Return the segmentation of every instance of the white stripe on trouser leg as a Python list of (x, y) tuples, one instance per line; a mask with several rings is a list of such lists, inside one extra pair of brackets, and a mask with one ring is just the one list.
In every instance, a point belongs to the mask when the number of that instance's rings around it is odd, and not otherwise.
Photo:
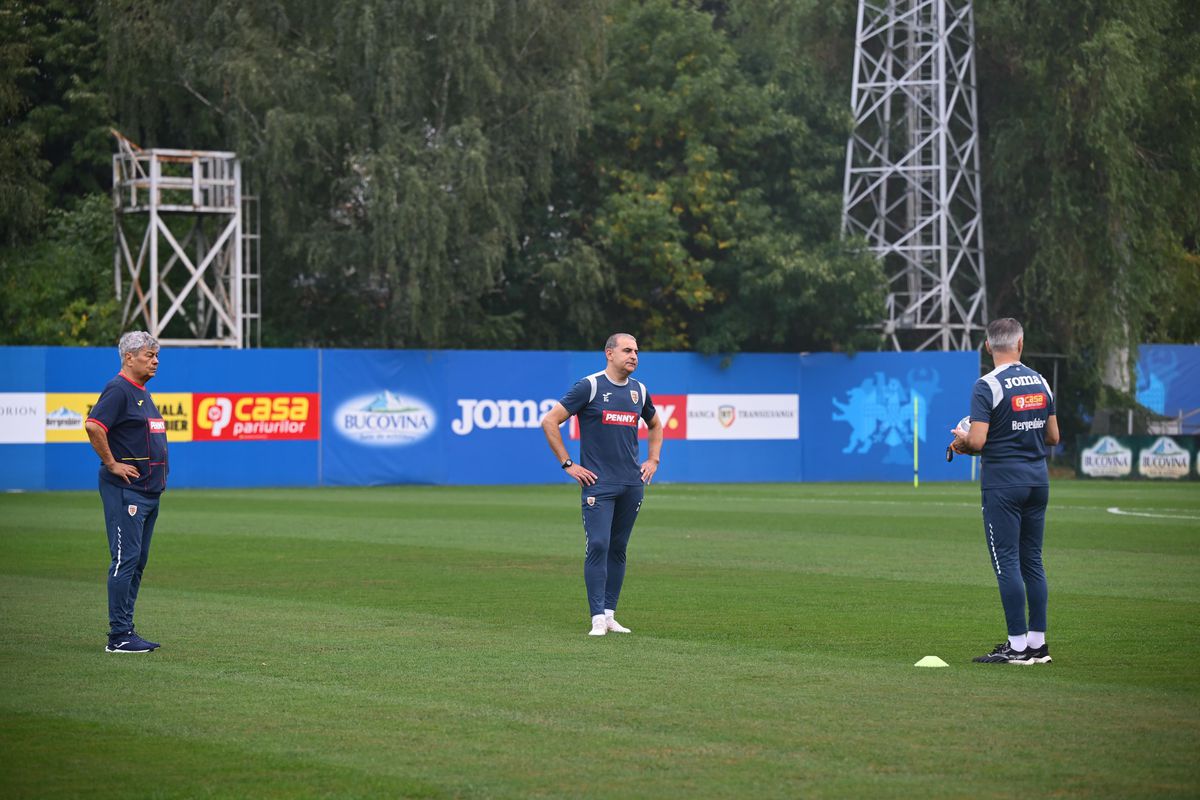
[(117, 526), (118, 537), (117, 540), (117, 551), (116, 564), (114, 568), (113, 576), (117, 575), (122, 560), (121, 549), (121, 530), (120, 526)]
[(1002, 572), (995, 549), (994, 542), (994, 533), (990, 521), (988, 525), (989, 537), (989, 542), (991, 549), (997, 575), (1003, 574)]

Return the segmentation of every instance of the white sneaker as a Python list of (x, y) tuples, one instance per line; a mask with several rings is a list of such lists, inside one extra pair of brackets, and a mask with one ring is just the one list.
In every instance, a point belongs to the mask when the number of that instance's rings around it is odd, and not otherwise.
[(605, 635), (608, 629), (606, 618), (603, 614), (592, 616), (592, 627), (588, 635), (591, 636), (601, 636)]
[(616, 621), (614, 617), (606, 616), (606, 627), (608, 631), (620, 633), (631, 633), (631, 629), (627, 628)]

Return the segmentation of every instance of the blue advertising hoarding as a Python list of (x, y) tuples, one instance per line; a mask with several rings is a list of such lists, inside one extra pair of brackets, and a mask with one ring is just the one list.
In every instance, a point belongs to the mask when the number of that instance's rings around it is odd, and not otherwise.
[[(315, 424), (318, 404), (318, 351), (267, 349), (238, 351), (182, 348), (163, 350), (158, 374), (148, 387), (168, 425), (170, 469), (169, 487), (307, 486), (318, 482), (319, 430), (314, 423), (300, 433), (238, 431), (239, 417), (263, 416), (260, 427), (271, 424), (270, 418), (300, 410), (300, 402), (313, 406), (310, 411)], [(115, 348), (0, 348), (0, 487), (7, 489), (88, 489), (96, 487), (99, 464), (83, 430), (83, 422), (104, 385), (117, 374), (120, 364)], [(29, 411), (31, 425), (5, 423), (5, 412), (19, 405)], [(226, 411), (229, 425), (221, 426), (221, 412)], [(210, 410), (199, 420), (197, 407)]]
[[(645, 353), (635, 377), (645, 384), (664, 422), (666, 444), (658, 479), (681, 482), (843, 480), (912, 480), (914, 434), (926, 480), (963, 480), (971, 473), (966, 458), (948, 465), (943, 458), (949, 429), (964, 413), (979, 366), (976, 353), (770, 355), (744, 354), (731, 359), (676, 353)], [(322, 481), (337, 485), (404, 483), (545, 483), (563, 479), (540, 430), (539, 419), (577, 380), (605, 366), (602, 354), (550, 352), (390, 351), (323, 351), (322, 397), (325, 409)], [(572, 424), (562, 426), (569, 452), (578, 457), (577, 431)]]
[[(553, 483), (565, 480), (539, 429), (541, 416), (579, 379), (604, 367), (603, 352), (178, 349), (167, 349), (150, 389), (167, 422), (171, 459), (170, 487)], [(912, 478), (914, 437), (924, 480), (968, 480), (969, 460), (944, 461), (949, 428), (966, 412), (971, 385), (980, 372), (977, 353), (743, 354), (728, 358), (682, 353), (643, 353), (636, 377), (646, 385), (664, 424), (665, 446), (658, 480), (679, 482), (906, 481)], [(120, 366), (112, 348), (0, 348), (0, 487), (7, 489), (87, 489), (95, 486), (98, 465), (81, 425), (102, 387)], [(578, 457), (578, 431), (571, 422), (561, 429), (569, 451)]]
[(1195, 414), (1200, 408), (1200, 347), (1188, 345), (1143, 344), (1139, 349), (1139, 358), (1136, 368), (1136, 393), (1138, 402), (1158, 415), (1185, 418), (1182, 433), (1200, 433), (1200, 414)]
[(979, 374), (979, 356), (976, 352), (930, 353), (861, 353), (852, 358), (834, 354), (816, 354), (803, 357), (804, 397), (809, 401), (803, 405), (802, 427), (806, 434), (803, 473), (808, 481), (894, 481), (912, 478), (914, 434), (917, 441), (922, 480), (966, 479), (969, 475), (969, 459), (961, 458), (946, 464), (945, 449), (951, 438), (949, 431), (968, 411), (972, 387)]

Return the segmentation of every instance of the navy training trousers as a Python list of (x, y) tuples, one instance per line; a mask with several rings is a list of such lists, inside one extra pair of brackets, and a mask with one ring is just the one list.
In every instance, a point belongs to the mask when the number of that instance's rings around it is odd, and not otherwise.
[(626, 548), (644, 496), (644, 485), (618, 485), (597, 483), (582, 490), (582, 513), (586, 543), (584, 567), (585, 586), (591, 616), (603, 614), (605, 609), (616, 609), (626, 570)]
[(107, 581), (110, 635), (123, 635), (132, 632), (134, 608), (142, 576), (147, 563), (152, 535), (158, 514), (160, 495), (142, 492), (128, 487), (118, 486), (101, 479), (99, 484), (111, 557)]
[(1020, 486), (982, 490), (982, 513), (990, 561), (997, 578), (1008, 634), (1013, 636), (1026, 634), (1030, 630), (1047, 631), (1048, 588), (1042, 558), (1045, 517), (1049, 494), (1048, 486)]

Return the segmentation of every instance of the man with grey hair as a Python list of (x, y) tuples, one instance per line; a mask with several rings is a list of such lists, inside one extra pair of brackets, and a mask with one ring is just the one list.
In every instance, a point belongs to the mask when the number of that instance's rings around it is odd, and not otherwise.
[(107, 653), (148, 653), (161, 646), (137, 636), (133, 622), (134, 607), (148, 556), (161, 494), (165, 490), (168, 470), (166, 425), (145, 385), (157, 373), (159, 345), (156, 339), (142, 330), (123, 334), (118, 346), (122, 369), (105, 387), (85, 422), (86, 433), (101, 463), (99, 485), (111, 555), (108, 577), (109, 631)]
[(1009, 638), (973, 661), (982, 663), (1043, 664), (1051, 661), (1046, 640), (1048, 592), (1042, 557), (1045, 516), (1049, 494), (1047, 448), (1056, 445), (1060, 439), (1052, 391), (1043, 376), (1019, 362), (1024, 343), (1022, 326), (1013, 318), (1001, 318), (988, 324), (986, 347), (993, 359), (995, 368), (976, 382), (972, 396), (969, 431), (953, 430), (955, 439), (951, 446), (957, 453), (982, 454), (982, 512), (990, 562), (997, 577)]
[[(632, 632), (614, 619), (625, 574), (627, 545), (644, 497), (644, 486), (652, 480), (659, 463), (663, 438), (662, 422), (644, 385), (631, 377), (638, 364), (638, 342), (628, 333), (611, 334), (605, 345), (606, 368), (578, 381), (545, 415), (541, 424), (550, 448), (564, 470), (582, 489), (581, 504), (586, 544), (584, 564), (585, 587), (591, 618), (590, 636)], [(578, 415), (581, 443), (579, 464), (573, 463), (563, 442), (560, 427), (573, 415)], [(648, 429), (648, 458), (639, 465), (638, 421), (645, 421)]]

